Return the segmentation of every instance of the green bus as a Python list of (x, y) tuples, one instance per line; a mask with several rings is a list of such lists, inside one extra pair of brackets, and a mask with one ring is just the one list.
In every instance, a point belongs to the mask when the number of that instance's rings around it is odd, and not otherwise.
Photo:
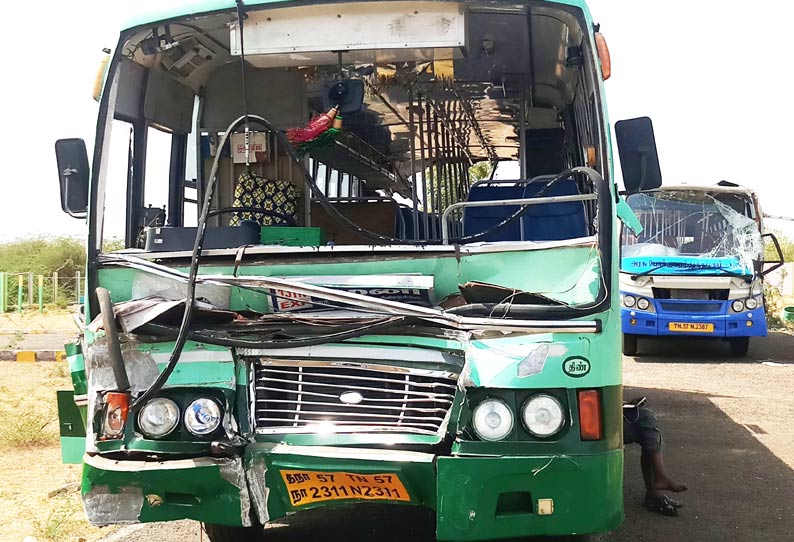
[[(75, 389), (59, 394), (64, 461), (83, 464), (82, 494), (87, 516), (94, 525), (198, 519), (213, 542), (260, 539), (268, 522), (310, 509), (374, 503), (425, 507), (435, 511), (438, 540), (490, 540), (534, 535), (583, 536), (616, 528), (623, 519), (620, 323), (617, 218), (625, 207), (615, 185), (603, 83), (611, 68), (606, 44), (583, 1), (354, 1), (206, 0), (137, 16), (126, 24), (98, 79), (99, 114), (91, 162), (81, 138), (56, 142), (62, 210), (87, 222), (88, 249), (83, 332), (66, 350)], [(650, 120), (644, 117), (620, 122), (616, 129), (627, 188), (657, 188), (661, 181)], [(103, 249), (116, 234), (123, 237), (124, 249)]]

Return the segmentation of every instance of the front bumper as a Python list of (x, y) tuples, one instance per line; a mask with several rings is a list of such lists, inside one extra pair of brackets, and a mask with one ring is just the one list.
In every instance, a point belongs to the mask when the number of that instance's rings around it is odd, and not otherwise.
[[(760, 307), (754, 310), (739, 313), (711, 314), (656, 312), (643, 311), (635, 309), (621, 308), (622, 333), (638, 335), (661, 336), (693, 336), (723, 338), (767, 336), (767, 327), (764, 309)], [(670, 323), (686, 323), (713, 324), (713, 332), (683, 331), (671, 331)]]
[[(252, 517), (264, 524), (294, 512), (320, 506), (331, 506), (363, 501), (357, 499), (337, 500), (293, 506), (280, 470), (302, 470), (366, 474), (392, 474), (398, 476), (410, 495), (408, 502), (380, 501), (391, 503), (424, 506), (435, 510), (438, 540), (488, 540), (536, 535), (558, 535), (603, 532), (617, 527), (623, 519), (622, 477), (623, 458), (621, 449), (593, 455), (559, 455), (524, 457), (456, 457), (392, 450), (291, 446), (280, 444), (254, 444), (247, 447), (243, 458), (221, 459), (206, 458), (160, 462), (116, 461), (86, 456), (83, 481), (83, 494), (89, 520), (94, 523), (166, 521), (185, 518), (226, 525), (249, 525)], [(540, 515), (538, 500), (553, 500), (553, 513)]]

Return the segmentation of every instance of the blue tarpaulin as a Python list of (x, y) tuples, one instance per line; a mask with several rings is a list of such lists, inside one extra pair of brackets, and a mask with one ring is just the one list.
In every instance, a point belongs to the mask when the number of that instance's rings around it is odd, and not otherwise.
[(700, 257), (670, 256), (642, 256), (638, 257), (623, 257), (621, 263), (621, 271), (636, 274), (681, 275), (705, 275), (738, 274), (749, 276), (753, 276), (753, 271), (741, 263), (738, 257)]

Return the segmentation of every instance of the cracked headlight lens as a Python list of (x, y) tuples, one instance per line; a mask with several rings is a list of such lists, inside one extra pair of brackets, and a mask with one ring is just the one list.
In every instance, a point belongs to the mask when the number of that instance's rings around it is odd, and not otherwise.
[(143, 434), (148, 437), (154, 438), (158, 438), (166, 436), (174, 430), (178, 423), (180, 414), (179, 408), (175, 402), (166, 398), (156, 398), (149, 401), (140, 411), (138, 417), (138, 425)]

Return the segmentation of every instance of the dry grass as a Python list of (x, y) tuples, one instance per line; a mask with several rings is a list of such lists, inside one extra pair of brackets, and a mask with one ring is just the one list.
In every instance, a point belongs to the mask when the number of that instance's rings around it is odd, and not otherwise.
[(4, 512), (0, 527), (0, 542), (20, 542), (27, 536), (33, 536), (40, 542), (73, 542), (78, 536), (93, 541), (109, 534), (110, 530), (92, 527), (86, 521), (79, 492), (64, 493), (50, 498), (48, 493), (70, 483), (79, 482), (81, 470), (80, 465), (65, 465), (61, 463), (58, 435), (57, 410), (55, 391), (71, 387), (67, 371), (55, 364), (0, 362), (3, 379), (0, 388), (0, 483), (0, 506)]

